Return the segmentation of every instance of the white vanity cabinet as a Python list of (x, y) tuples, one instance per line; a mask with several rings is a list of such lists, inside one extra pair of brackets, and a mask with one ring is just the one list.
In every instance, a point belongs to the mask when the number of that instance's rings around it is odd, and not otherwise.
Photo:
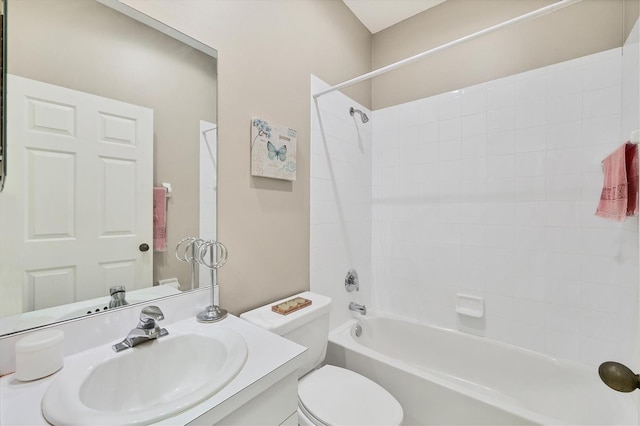
[(212, 424), (229, 426), (234, 425), (297, 425), (297, 386), (298, 380), (297, 373), (294, 372), (270, 387), (219, 421), (214, 423), (207, 421), (208, 413), (188, 424), (191, 425), (212, 425)]

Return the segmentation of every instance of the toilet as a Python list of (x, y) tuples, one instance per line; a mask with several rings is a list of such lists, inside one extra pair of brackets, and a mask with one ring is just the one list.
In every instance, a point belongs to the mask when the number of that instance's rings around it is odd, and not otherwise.
[[(330, 365), (321, 366), (327, 352), (331, 298), (310, 292), (303, 292), (241, 314), (241, 318), (308, 348), (304, 365), (299, 371), (298, 392), (298, 425), (400, 425), (403, 419), (403, 408), (387, 390), (364, 376), (346, 369)], [(285, 315), (272, 311), (272, 307), (298, 297), (310, 300), (312, 304)]]

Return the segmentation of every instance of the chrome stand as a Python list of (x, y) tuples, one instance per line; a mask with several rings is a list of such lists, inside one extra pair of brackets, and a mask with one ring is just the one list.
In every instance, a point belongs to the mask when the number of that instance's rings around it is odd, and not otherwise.
[[(215, 298), (215, 272), (226, 263), (228, 254), (226, 247), (222, 243), (215, 241), (206, 241), (199, 247), (197, 261), (211, 270), (211, 305), (207, 306), (204, 311), (197, 314), (196, 317), (199, 322), (216, 322), (225, 318), (228, 314), (227, 310), (220, 308), (217, 304)], [(209, 264), (205, 260), (207, 251), (209, 254)]]

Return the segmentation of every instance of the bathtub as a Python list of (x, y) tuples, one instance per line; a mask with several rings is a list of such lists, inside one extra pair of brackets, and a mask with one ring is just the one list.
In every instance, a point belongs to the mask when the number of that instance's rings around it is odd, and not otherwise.
[[(600, 381), (596, 368), (551, 357), (488, 339), (390, 316), (372, 313), (358, 320), (350, 320), (330, 333), (326, 362), (355, 371), (375, 381), (392, 393), (402, 405), (405, 413), (404, 425), (429, 425), (457, 424), (462, 425), (568, 424), (575, 425), (637, 425), (638, 405), (637, 393), (623, 394), (610, 389)], [(356, 336), (356, 326), (361, 326), (361, 336)]]

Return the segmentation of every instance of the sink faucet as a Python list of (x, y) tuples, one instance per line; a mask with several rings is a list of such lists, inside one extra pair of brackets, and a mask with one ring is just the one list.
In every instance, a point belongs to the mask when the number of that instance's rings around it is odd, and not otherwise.
[(157, 325), (157, 321), (163, 320), (164, 316), (161, 310), (156, 306), (148, 306), (142, 309), (140, 316), (140, 321), (136, 328), (132, 329), (128, 334), (126, 338), (121, 342), (112, 346), (112, 348), (115, 352), (119, 352), (125, 349), (132, 348), (139, 344), (165, 336), (169, 334), (165, 328), (161, 328)]
[(118, 307), (128, 305), (128, 303), (125, 298), (126, 296), (126, 291), (125, 286), (115, 286), (110, 288), (110, 293), (111, 299), (108, 306), (110, 308)]
[(365, 305), (361, 305), (354, 302), (350, 302), (349, 306), (349, 310), (360, 312), (361, 315), (366, 315), (367, 311), (367, 309)]

